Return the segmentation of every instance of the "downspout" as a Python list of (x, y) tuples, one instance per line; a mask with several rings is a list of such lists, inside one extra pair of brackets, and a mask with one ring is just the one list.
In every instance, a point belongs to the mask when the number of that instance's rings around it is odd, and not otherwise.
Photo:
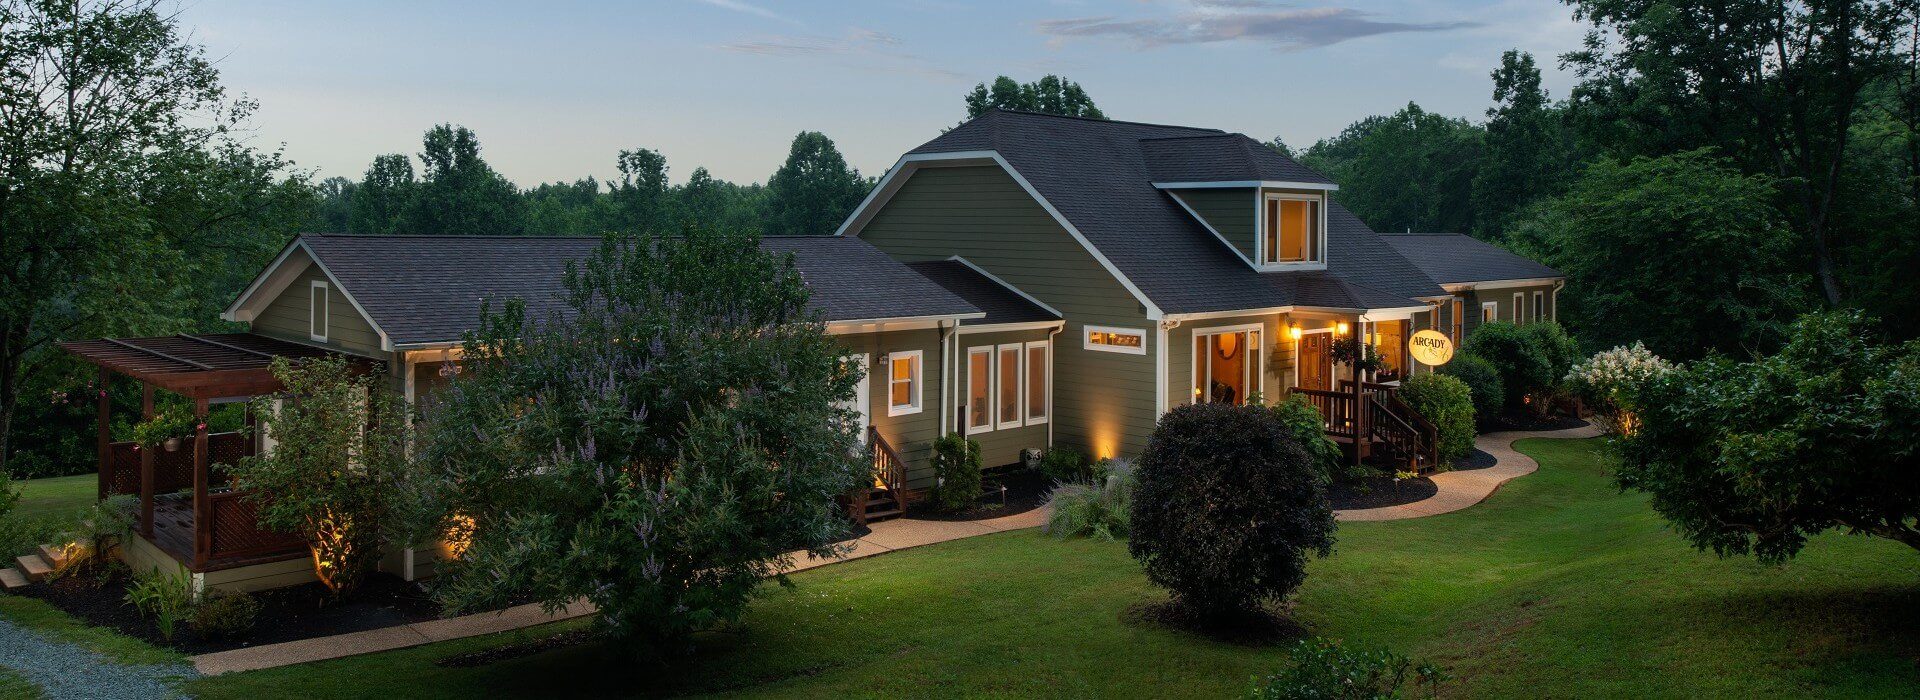
[(1054, 427), (1057, 422), (1055, 415), (1055, 404), (1052, 403), (1057, 363), (1055, 359), (1057, 350), (1056, 337), (1064, 331), (1064, 322), (1050, 330), (1047, 335), (1047, 378), (1046, 397), (1048, 402), (1046, 430), (1047, 434), (1046, 447), (1050, 451), (1054, 445)]
[(1558, 300), (1557, 299), (1558, 293), (1566, 284), (1566, 279), (1561, 279), (1555, 282), (1550, 292), (1550, 321), (1557, 323)]
[(951, 339), (957, 332), (959, 321), (941, 321), (941, 355), (943, 364), (942, 371), (940, 394), (941, 407), (940, 412), (941, 427), (937, 434), (942, 437), (950, 435), (949, 413), (950, 409), (949, 386), (955, 379), (955, 360), (953, 356)]

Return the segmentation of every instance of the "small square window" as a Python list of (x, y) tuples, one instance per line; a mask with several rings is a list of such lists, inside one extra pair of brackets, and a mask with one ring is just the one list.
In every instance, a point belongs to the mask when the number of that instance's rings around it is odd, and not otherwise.
[(913, 414), (921, 412), (922, 381), (922, 350), (894, 352), (889, 355), (888, 379), (889, 383), (889, 416)]

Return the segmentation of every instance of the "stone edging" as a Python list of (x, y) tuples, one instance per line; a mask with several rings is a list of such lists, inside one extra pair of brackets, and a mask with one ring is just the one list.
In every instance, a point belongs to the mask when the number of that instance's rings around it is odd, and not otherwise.
[(1591, 426), (1551, 431), (1518, 431), (1490, 433), (1476, 437), (1476, 447), (1495, 457), (1495, 466), (1474, 470), (1444, 472), (1430, 477), (1438, 488), (1436, 495), (1414, 503), (1378, 508), (1335, 511), (1336, 519), (1345, 522), (1386, 521), (1425, 517), (1458, 511), (1480, 503), (1507, 481), (1535, 472), (1539, 466), (1535, 460), (1513, 449), (1513, 443), (1520, 439), (1535, 438), (1576, 439), (1601, 436), (1600, 430)]

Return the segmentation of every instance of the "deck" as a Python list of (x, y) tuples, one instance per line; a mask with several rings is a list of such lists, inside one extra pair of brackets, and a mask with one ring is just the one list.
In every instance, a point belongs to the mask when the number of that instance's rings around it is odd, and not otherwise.
[(154, 499), (154, 518), (152, 535), (143, 537), (191, 569), (200, 572), (221, 570), (304, 557), (308, 554), (304, 545), (289, 539), (263, 549), (236, 554), (210, 556), (203, 566), (195, 567), (195, 526), (192, 494), (184, 492), (156, 495)]

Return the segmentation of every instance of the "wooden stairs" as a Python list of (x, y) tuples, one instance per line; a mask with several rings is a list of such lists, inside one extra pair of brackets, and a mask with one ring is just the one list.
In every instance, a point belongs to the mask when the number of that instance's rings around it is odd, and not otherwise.
[(41, 544), (36, 553), (20, 556), (15, 559), (15, 566), (0, 570), (0, 586), (9, 591), (25, 587), (43, 580), (66, 564), (69, 554), (65, 549), (51, 545)]
[(864, 504), (863, 522), (870, 523), (901, 517), (905, 513), (904, 506), (898, 502), (887, 488), (881, 487), (871, 487)]

